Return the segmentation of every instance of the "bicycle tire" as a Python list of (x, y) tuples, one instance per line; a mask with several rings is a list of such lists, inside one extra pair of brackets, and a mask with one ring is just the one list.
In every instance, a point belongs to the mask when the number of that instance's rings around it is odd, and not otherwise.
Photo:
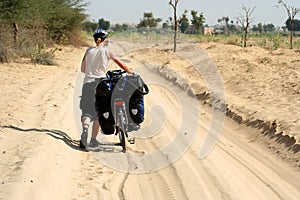
[(120, 109), (119, 122), (119, 135), (118, 133), (119, 137), (120, 143), (122, 147), (123, 152), (126, 153), (126, 143), (125, 134), (127, 134), (123, 131), (125, 131), (124, 120), (125, 120), (124, 113), (122, 110), (123, 109)]
[(120, 130), (119, 135), (120, 143), (122, 147), (123, 153), (126, 153), (126, 144), (125, 135), (123, 130)]

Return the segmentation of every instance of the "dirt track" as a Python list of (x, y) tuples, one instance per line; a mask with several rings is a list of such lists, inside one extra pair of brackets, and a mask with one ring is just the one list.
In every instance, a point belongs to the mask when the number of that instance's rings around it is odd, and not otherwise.
[[(9, 64), (1, 65), (0, 75), (5, 84), (1, 88), (1, 117), (0, 142), (1, 146), (0, 175), (0, 199), (176, 199), (298, 199), (300, 195), (299, 179), (300, 175), (299, 169), (280, 159), (259, 142), (260, 131), (238, 124), (230, 119), (226, 118), (223, 131), (213, 151), (204, 159), (199, 159), (199, 151), (211, 122), (211, 108), (199, 102), (199, 112), (191, 112), (190, 123), (194, 125), (196, 119), (199, 125), (192, 144), (179, 159), (171, 164), (153, 172), (136, 174), (114, 170), (98, 161), (95, 154), (80, 151), (77, 147), (79, 136), (74, 123), (73, 108), (73, 94), (76, 76), (84, 49), (65, 48), (58, 56), (59, 67), (33, 66), (29, 64)], [(146, 97), (147, 119), (145, 126), (152, 124), (159, 124), (160, 120), (153, 117), (150, 112), (156, 114), (159, 110), (150, 110), (153, 106), (158, 104), (164, 108), (165, 122), (158, 135), (154, 135), (151, 139), (137, 139), (136, 144), (129, 147), (129, 152), (137, 152), (141, 157), (162, 148), (174, 138), (179, 128), (181, 110), (173, 108), (179, 108), (180, 99), (176, 96), (186, 99), (190, 98), (185, 91), (179, 90), (172, 82), (167, 85), (161, 78), (157, 77), (158, 84), (150, 84), (151, 94)], [(136, 51), (124, 56), (132, 66), (142, 66), (146, 63), (153, 63), (150, 57), (162, 58), (161, 63), (155, 62), (156, 66), (166, 63), (164, 51), (157, 51), (155, 56), (147, 54), (147, 49), (142, 52)], [(114, 42), (111, 47), (117, 54), (122, 55), (126, 49), (123, 44)], [(147, 75), (142, 69), (141, 73), (145, 79), (152, 80), (153, 75)], [(111, 152), (101, 151), (100, 156), (111, 156)], [(153, 160), (146, 163), (150, 166), (157, 164), (158, 160)], [(137, 170), (144, 167), (137, 165)]]

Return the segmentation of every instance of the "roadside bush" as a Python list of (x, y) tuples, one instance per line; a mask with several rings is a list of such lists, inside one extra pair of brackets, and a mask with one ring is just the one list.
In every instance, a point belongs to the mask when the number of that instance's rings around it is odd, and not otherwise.
[(272, 48), (270, 49), (275, 50), (276, 50), (281, 47), (281, 45), (283, 42), (282, 37), (280, 35), (276, 35), (278, 36), (275, 36), (271, 38), (272, 42)]
[(10, 62), (11, 60), (11, 48), (5, 44), (5, 43), (1, 37), (0, 39), (0, 61), (1, 63), (6, 62)]
[(258, 39), (258, 43), (257, 41), (258, 46), (265, 48), (267, 44), (267, 41), (265, 37)]
[(294, 41), (294, 45), (293, 45), (295, 49), (298, 49), (299, 51), (300, 47), (300, 37), (297, 37)]
[(47, 50), (46, 47), (46, 45), (42, 44), (44, 45), (36, 45), (31, 55), (31, 61), (36, 64), (51, 65), (55, 65), (54, 59), (55, 55), (54, 54), (56, 50), (56, 49), (51, 50)]
[(12, 34), (8, 31), (7, 26), (3, 25), (0, 25), (1, 32), (0, 33), (0, 62), (10, 62), (12, 59), (12, 53), (13, 55), (12, 47), (13, 42), (11, 38), (12, 38)]
[(231, 36), (226, 36), (228, 37), (224, 38), (224, 44), (235, 45), (241, 46), (240, 45), (240, 38), (238, 36), (234, 35), (229, 35)]

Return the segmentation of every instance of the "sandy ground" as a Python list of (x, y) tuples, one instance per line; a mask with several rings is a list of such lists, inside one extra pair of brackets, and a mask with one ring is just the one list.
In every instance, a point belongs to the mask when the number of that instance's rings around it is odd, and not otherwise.
[[(151, 93), (146, 97), (146, 120), (144, 126), (155, 129), (157, 124), (162, 126), (157, 135), (153, 135), (149, 138), (137, 138), (136, 144), (129, 146), (127, 155), (117, 152), (118, 148), (114, 146), (112, 151), (84, 152), (78, 148), (78, 128), (74, 119), (73, 103), (79, 99), (73, 99), (74, 88), (78, 88), (77, 73), (85, 49), (66, 47), (57, 53), (57, 66), (43, 66), (30, 64), (24, 60), (18, 63), (0, 64), (1, 93), (0, 104), (1, 111), (0, 120), (0, 199), (159, 199), (299, 199), (300, 194), (299, 179), (299, 130), (299, 80), (300, 66), (299, 53), (288, 50), (280, 50), (271, 52), (255, 47), (248, 48), (244, 50), (238, 47), (211, 43), (200, 44), (183, 42), (178, 45), (178, 55), (172, 54), (170, 43), (156, 43), (140, 45), (133, 43), (115, 41), (109, 46), (133, 68), (144, 67), (140, 72), (145, 79), (151, 81), (155, 76), (156, 83), (149, 84)], [(212, 111), (209, 106), (211, 102), (206, 87), (207, 83), (200, 74), (193, 73), (192, 63), (203, 66), (212, 64), (211, 57), (222, 77), (226, 93), (227, 115), (222, 132), (214, 148), (206, 158), (199, 159), (200, 148), (211, 125)], [(178, 124), (188, 118), (189, 122), (185, 123), (183, 139), (191, 134), (189, 127), (195, 125), (196, 129), (192, 144), (179, 155), (171, 164), (159, 168), (150, 168), (172, 158), (160, 154), (158, 158), (144, 163), (133, 161), (130, 152), (134, 152), (141, 158), (164, 148), (176, 135), (179, 129)], [(192, 106), (186, 106), (189, 111), (187, 116), (182, 116), (183, 111), (180, 107), (181, 99), (187, 100), (191, 98), (185, 90), (191, 90), (199, 100), (199, 113), (195, 112)], [(100, 158), (116, 158), (121, 159), (125, 157), (129, 168), (135, 165), (131, 172), (115, 169)], [(154, 105), (159, 105), (164, 108), (163, 118), (156, 114), (161, 110), (155, 110)], [(135, 173), (148, 168), (157, 170), (150, 170), (145, 173)], [(165, 82), (162, 76), (171, 80)], [(164, 119), (164, 125), (159, 124)], [(117, 139), (104, 136), (112, 140)]]

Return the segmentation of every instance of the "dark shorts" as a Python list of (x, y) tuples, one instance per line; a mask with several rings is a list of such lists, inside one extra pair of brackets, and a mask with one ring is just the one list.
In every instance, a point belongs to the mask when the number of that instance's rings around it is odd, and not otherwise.
[(97, 113), (95, 107), (95, 89), (97, 85), (98, 81), (94, 81), (96, 82), (85, 83), (82, 88), (82, 94), (80, 102), (80, 109), (82, 110), (82, 114), (81, 118), (86, 117), (90, 117), (92, 121), (96, 120), (98, 118)]

